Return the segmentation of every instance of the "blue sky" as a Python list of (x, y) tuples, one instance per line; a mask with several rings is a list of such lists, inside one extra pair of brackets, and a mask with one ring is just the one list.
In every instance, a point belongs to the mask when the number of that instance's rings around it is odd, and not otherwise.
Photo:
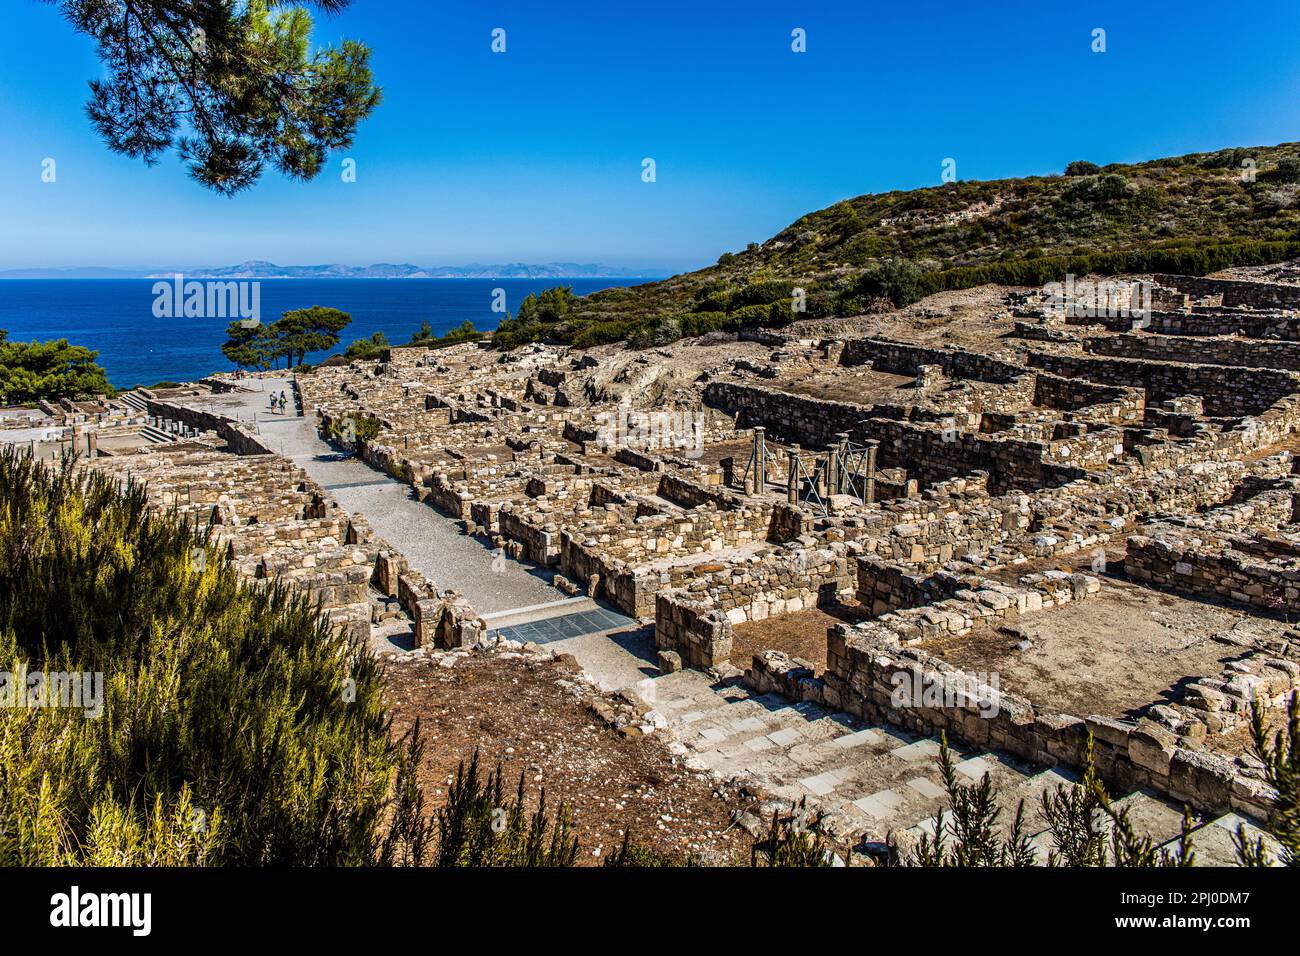
[[(458, 3), (358, 0), (341, 16), (316, 18), (318, 42), (353, 36), (369, 43), (385, 103), (360, 129), (353, 149), (358, 181), (342, 183), (338, 154), (318, 179), (304, 186), (269, 173), (257, 187), (232, 199), (208, 193), (189, 179), (173, 156), (153, 168), (106, 151), (83, 115), (88, 80), (101, 74), (90, 39), (74, 34), (54, 7), (31, 0), (7, 0), (0, 59), (0, 268), (217, 265), (255, 258), (287, 263), (594, 261), (664, 272), (697, 267), (777, 231), (801, 215), (851, 195), (938, 183), (943, 158), (954, 158), (959, 179), (1052, 173), (1071, 160), (1130, 161), (1199, 150), (1300, 139), (1294, 120), (1300, 96), (1300, 5), (1293, 0), (1073, 3), (1058, 0), (906, 3), (847, 2), (647, 3)], [(798, 26), (807, 32), (807, 53), (792, 53), (789, 34)], [(506, 29), (507, 53), (490, 52), (491, 30)], [(641, 182), (642, 158), (655, 158), (657, 182)], [(41, 161), (57, 161), (57, 182), (41, 183)], [(1091, 31), (1106, 29), (1106, 53), (1091, 52)]]

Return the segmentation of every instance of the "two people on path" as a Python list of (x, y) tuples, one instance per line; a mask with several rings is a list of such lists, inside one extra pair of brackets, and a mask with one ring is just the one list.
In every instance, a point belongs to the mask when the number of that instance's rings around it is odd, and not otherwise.
[(287, 398), (283, 389), (277, 394), (272, 392), (269, 399), (269, 405), (271, 413), (284, 415), (287, 405)]

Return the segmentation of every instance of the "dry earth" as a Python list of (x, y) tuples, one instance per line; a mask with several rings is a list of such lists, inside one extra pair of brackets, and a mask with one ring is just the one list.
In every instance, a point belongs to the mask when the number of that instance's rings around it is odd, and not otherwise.
[(624, 831), (630, 828), (635, 841), (679, 862), (692, 854), (705, 862), (723, 864), (749, 861), (750, 835), (732, 823), (731, 810), (744, 804), (734, 792), (718, 789), (706, 775), (689, 772), (658, 737), (617, 731), (592, 709), (600, 695), (581, 679), (570, 658), (481, 652), (447, 655), (406, 654), (388, 662), (387, 694), (396, 734), (404, 733), (418, 716), (427, 746), (421, 782), (430, 810), (442, 805), (458, 764), (478, 750), (484, 772), (500, 763), (511, 795), (522, 771), (529, 805), (534, 807), (543, 786), (550, 808), (567, 802), (580, 844), (579, 863), (597, 865), (621, 843)]

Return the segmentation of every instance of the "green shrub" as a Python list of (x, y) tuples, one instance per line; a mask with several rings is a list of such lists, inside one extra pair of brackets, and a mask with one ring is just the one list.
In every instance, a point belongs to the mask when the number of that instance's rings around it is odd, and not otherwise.
[(530, 815), (526, 810), (524, 780), (522, 771), (513, 801), (505, 800), (501, 766), (489, 773), (486, 783), (479, 781), (479, 752), (475, 752), (468, 765), (460, 763), (446, 803), (437, 813), (438, 845), (435, 864), (442, 867), (462, 866), (565, 867), (575, 865), (579, 842), (572, 833), (567, 806), (562, 805), (552, 818), (547, 811), (545, 789), (541, 791), (538, 807)]
[(418, 331), (412, 335), (409, 344), (413, 346), (423, 346), (433, 349), (443, 348), (463, 343), (477, 341), (483, 338), (483, 334), (477, 330), (471, 321), (467, 320), (460, 325), (439, 336), (434, 335), (431, 327), (426, 319)]
[(329, 427), (329, 434), (332, 438), (361, 447), (378, 436), (382, 428), (381, 423), (376, 417), (356, 411), (352, 411), (332, 420)]
[[(1190, 814), (1184, 813), (1182, 836), (1177, 852), (1158, 848), (1150, 837), (1139, 835), (1128, 818), (1128, 808), (1117, 810), (1094, 767), (1091, 735), (1086, 743), (1084, 775), (1079, 783), (1059, 786), (1042, 794), (1040, 810), (1051, 835), (1053, 848), (1044, 861), (1048, 866), (1088, 867), (1093, 866), (1145, 867), (1191, 866), (1194, 859)], [(987, 772), (977, 784), (962, 784), (945, 737), (941, 732), (939, 762), (949, 805), (936, 816), (934, 837), (923, 835), (914, 853), (901, 862), (928, 867), (1023, 867), (1035, 864), (1035, 854), (1025, 823), (1025, 803), (1020, 800), (1008, 830), (1000, 832), (997, 793)]]
[(305, 598), (278, 586), (252, 587), (210, 547), (204, 530), (150, 510), (142, 486), (121, 487), (103, 473), (78, 473), (67, 459), (57, 470), (19, 457), (10, 449), (0, 461), (0, 669), (104, 674), (101, 716), (68, 707), (0, 707), (0, 865), (331, 865), (372, 863), (378, 858), (383, 819), (399, 756), (383, 710), (377, 665), (361, 643), (340, 638)]
[(1124, 176), (1115, 173), (1084, 177), (1077, 180), (1067, 187), (1062, 195), (1065, 200), (1090, 205), (1106, 205), (1129, 197), (1135, 194), (1137, 190)]
[(682, 332), (685, 337), (698, 337), (715, 331), (730, 330), (731, 323), (724, 311), (702, 311), (687, 314), (681, 317)]
[(1101, 167), (1095, 163), (1087, 161), (1080, 160), (1071, 162), (1065, 167), (1064, 175), (1072, 177), (1083, 176), (1089, 176), (1097, 174), (1101, 172)]
[(683, 331), (681, 319), (674, 317), (661, 317), (640, 327), (627, 336), (628, 347), (635, 349), (643, 349), (664, 346), (676, 341), (682, 337)]
[(828, 867), (832, 865), (830, 849), (823, 832), (821, 812), (814, 814), (807, 809), (806, 801), (800, 801), (787, 816), (774, 812), (767, 839), (753, 843), (751, 847), (751, 867)]
[(1294, 157), (1286, 157), (1279, 160), (1272, 173), (1272, 178), (1278, 181), (1286, 183), (1300, 183), (1300, 158)]
[(754, 304), (735, 309), (729, 313), (729, 319), (735, 328), (750, 327), (763, 327), (771, 324), (771, 318), (772, 306), (765, 304)]
[(571, 337), (570, 344), (578, 348), (586, 348), (623, 341), (637, 325), (634, 321), (626, 320), (614, 320), (616, 321), (594, 322), (581, 326)]
[(729, 311), (756, 304), (765, 305), (789, 300), (796, 283), (791, 280), (771, 280), (748, 285), (734, 292), (728, 301)]
[(923, 297), (920, 272), (912, 262), (902, 259), (889, 259), (875, 263), (861, 274), (854, 285), (851, 297), (859, 299), (869, 297), (886, 298), (898, 308), (912, 303)]
[(1263, 763), (1264, 779), (1277, 793), (1268, 823), (1269, 830), (1282, 846), (1281, 860), (1270, 861), (1260, 840), (1251, 844), (1240, 829), (1236, 837), (1239, 860), (1245, 865), (1270, 865), (1275, 862), (1290, 867), (1300, 866), (1300, 694), (1293, 692), (1288, 700), (1287, 719), (1270, 740), (1266, 730), (1265, 713), (1257, 700), (1252, 702), (1250, 727), (1253, 753)]

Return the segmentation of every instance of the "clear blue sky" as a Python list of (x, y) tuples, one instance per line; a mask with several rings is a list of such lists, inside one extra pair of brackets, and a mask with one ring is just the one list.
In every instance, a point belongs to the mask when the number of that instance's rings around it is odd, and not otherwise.
[[(318, 179), (303, 186), (269, 173), (255, 189), (230, 199), (206, 193), (171, 156), (153, 168), (106, 151), (82, 113), (87, 81), (101, 72), (89, 39), (73, 33), (55, 8), (32, 0), (7, 0), (0, 54), (0, 267), (217, 265), (253, 258), (289, 263), (408, 261), (422, 264), (570, 260), (674, 270), (697, 267), (775, 232), (804, 213), (856, 194), (937, 183), (943, 158), (954, 157), (961, 179), (1048, 173), (1077, 158), (1106, 162), (1300, 139), (1300, 5), (1293, 0), (1069, 3), (1052, 0), (801, 3), (613, 2), (445, 3), (410, 0), (356, 0), (342, 16), (317, 18), (317, 41), (354, 37), (369, 42), (385, 101), (356, 138), (357, 183), (342, 183), (338, 154)], [(507, 53), (490, 52), (490, 31), (507, 30)], [(656, 159), (658, 182), (641, 182), (642, 157)], [(57, 159), (57, 183), (40, 182), (44, 157)], [(1107, 53), (1091, 53), (1091, 30), (1106, 29)], [(807, 53), (791, 52), (790, 32), (807, 30)]]

